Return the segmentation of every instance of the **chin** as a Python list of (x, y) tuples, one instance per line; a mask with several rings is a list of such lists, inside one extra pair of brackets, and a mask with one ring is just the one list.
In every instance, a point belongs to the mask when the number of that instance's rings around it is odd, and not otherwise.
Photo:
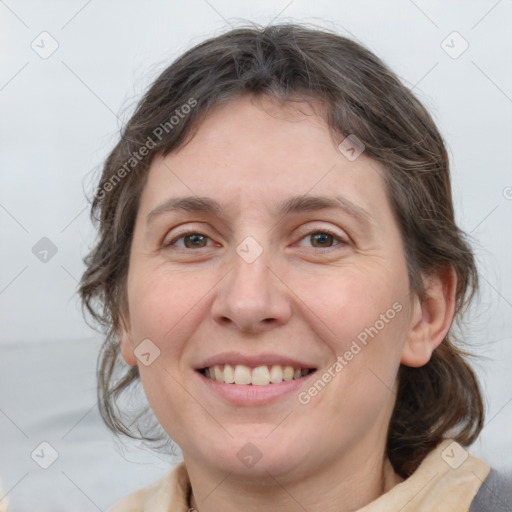
[[(243, 425), (241, 430), (250, 431), (252, 435), (237, 435), (228, 428), (233, 437), (226, 435), (221, 439), (202, 439), (202, 454), (197, 455), (219, 471), (249, 477), (266, 477), (270, 474), (276, 478), (280, 475), (287, 475), (301, 467), (304, 468), (304, 463), (308, 456), (312, 445), (311, 438), (306, 445), (303, 439), (298, 439), (285, 430), (278, 432), (279, 427), (266, 425)], [(306, 446), (308, 451), (304, 451)], [(196, 454), (198, 446), (196, 445)]]

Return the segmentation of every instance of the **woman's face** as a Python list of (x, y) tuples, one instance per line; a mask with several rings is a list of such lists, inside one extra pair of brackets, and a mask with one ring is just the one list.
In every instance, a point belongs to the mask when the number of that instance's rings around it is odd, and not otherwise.
[[(129, 309), (126, 329), (121, 332), (121, 350), (128, 364), (138, 364), (145, 393), (161, 425), (183, 450), (185, 461), (216, 469), (253, 475), (260, 473), (305, 475), (358, 454), (359, 459), (383, 446), (393, 407), (396, 375), (415, 319), (415, 301), (410, 293), (406, 263), (399, 230), (385, 193), (382, 168), (362, 152), (340, 150), (332, 139), (326, 123), (305, 103), (284, 107), (268, 100), (244, 97), (212, 111), (188, 145), (164, 158), (154, 159), (141, 197), (131, 250), (127, 285)], [(323, 206), (311, 197), (318, 197), (332, 205)], [(235, 383), (218, 382), (206, 374), (212, 375)]]

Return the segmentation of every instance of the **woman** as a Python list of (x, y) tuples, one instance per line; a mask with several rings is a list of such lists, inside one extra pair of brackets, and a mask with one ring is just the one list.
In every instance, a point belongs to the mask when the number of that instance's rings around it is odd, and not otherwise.
[[(454, 344), (451, 328), (478, 286), (474, 257), (454, 219), (447, 154), (441, 137), (428, 112), (380, 60), (359, 44), (335, 34), (295, 25), (237, 28), (190, 49), (161, 74), (142, 99), (106, 163), (91, 210), (99, 222), (99, 239), (87, 258), (80, 291), (85, 306), (107, 333), (99, 363), (99, 399), (103, 419), (114, 432), (159, 442), (158, 427), (182, 449), (184, 461), (153, 486), (133, 493), (113, 507), (113, 511), (216, 510), (466, 511), (491, 502), (485, 491), (496, 477), (487, 464), (465, 451), (482, 430), (484, 414), (479, 384), (462, 351)], [(131, 418), (117, 403), (140, 379), (150, 407)], [(498, 487), (498, 503), (505, 499), (505, 489)], [(159, 424), (146, 428), (153, 413)]]

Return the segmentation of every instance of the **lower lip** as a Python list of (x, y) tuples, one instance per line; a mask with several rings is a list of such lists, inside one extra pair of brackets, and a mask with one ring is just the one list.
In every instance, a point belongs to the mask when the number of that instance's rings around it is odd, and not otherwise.
[(282, 383), (263, 385), (243, 385), (220, 383), (216, 380), (207, 377), (197, 371), (198, 376), (208, 389), (230, 403), (241, 406), (260, 405), (269, 404), (289, 395), (296, 394), (299, 390), (310, 377), (316, 374), (315, 371), (299, 379), (280, 382)]

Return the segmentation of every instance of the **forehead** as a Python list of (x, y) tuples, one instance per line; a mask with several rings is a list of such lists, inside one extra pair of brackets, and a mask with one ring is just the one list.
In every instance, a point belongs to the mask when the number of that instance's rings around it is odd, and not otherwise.
[(245, 96), (226, 104), (217, 106), (210, 112), (186, 145), (164, 157), (158, 156), (153, 160), (141, 202), (141, 208), (146, 215), (159, 203), (169, 197), (191, 196), (212, 197), (238, 215), (242, 203), (245, 208), (266, 206), (269, 211), (277, 211), (275, 205), (292, 196), (305, 195), (344, 196), (368, 211), (385, 197), (381, 165), (362, 154), (352, 162), (337, 148), (340, 141), (334, 138), (322, 114), (322, 106), (309, 102), (282, 102), (267, 98)]

